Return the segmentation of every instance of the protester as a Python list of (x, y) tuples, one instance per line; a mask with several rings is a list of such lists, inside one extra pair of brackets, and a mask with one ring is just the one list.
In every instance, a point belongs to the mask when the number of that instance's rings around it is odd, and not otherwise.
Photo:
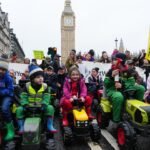
[(74, 65), (76, 65), (76, 55), (75, 51), (72, 50), (69, 55), (68, 59), (66, 61), (65, 65), (67, 69), (68, 73), (69, 71), (69, 69)]
[(94, 57), (95, 53), (94, 50), (91, 49), (86, 55), (85, 53), (85, 55), (82, 59), (85, 61), (91, 61), (91, 62), (95, 61)]
[(14, 128), (12, 120), (11, 111), (11, 106), (13, 102), (13, 98), (14, 94), (13, 93), (14, 91), (13, 80), (9, 74), (8, 71), (8, 62), (4, 59), (1, 58), (0, 61), (0, 98), (1, 102), (2, 114), (3, 119), (6, 124), (6, 136), (4, 138), (5, 141), (8, 141), (13, 139), (14, 137)]
[(54, 68), (51, 66), (50, 65), (47, 69), (47, 71), (44, 75), (44, 79), (45, 83), (47, 83), (48, 86), (50, 86), (52, 91), (56, 93), (57, 91), (57, 84), (56, 86), (57, 80), (57, 76), (54, 71)]
[(59, 68), (61, 64), (60, 59), (61, 56), (58, 54), (57, 53), (54, 57), (54, 58), (50, 65), (54, 68), (54, 71), (57, 75), (58, 69)]
[(20, 80), (28, 80), (29, 78), (29, 72), (27, 68), (24, 72), (24, 74), (23, 72)]
[(143, 79), (136, 70), (135, 63), (136, 63), (134, 59), (132, 60), (128, 60), (127, 62), (128, 70), (128, 74), (130, 74), (130, 76), (134, 77), (136, 84), (143, 85), (146, 89), (146, 84)]
[[(124, 91), (125, 90), (133, 89), (136, 91), (135, 98), (142, 101), (143, 99), (145, 89), (143, 86), (135, 84), (135, 80), (133, 76), (132, 75), (128, 73), (128, 68), (125, 64), (126, 59), (126, 55), (121, 53), (117, 53), (119, 54), (116, 54), (116, 59), (113, 60), (112, 64), (113, 64), (111, 69), (110, 69), (106, 75), (104, 82), (105, 88), (106, 88), (106, 92), (108, 97), (112, 103), (113, 115), (113, 119), (110, 123), (108, 128), (110, 132), (117, 128), (118, 124), (121, 120), (121, 113), (124, 101), (124, 98), (120, 90)], [(119, 75), (123, 78), (120, 78), (120, 80), (116, 79), (116, 75), (117, 76)]]
[(86, 78), (88, 74), (89, 73), (87, 68), (85, 64), (83, 64), (82, 60), (82, 56), (78, 55), (80, 56), (77, 56), (77, 65), (80, 72), (83, 77)]
[(16, 85), (16, 79), (15, 72), (12, 68), (10, 71), (9, 69), (9, 73), (13, 80), (13, 84)]
[[(27, 83), (24, 90), (21, 94), (21, 102), (20, 100), (21, 106), (18, 107), (16, 111), (16, 115), (19, 129), (18, 133), (21, 134), (24, 132), (24, 121), (25, 113), (26, 109), (25, 109), (29, 104), (33, 104), (33, 103), (37, 102), (41, 104), (42, 104), (41, 109), (42, 110), (44, 111), (44, 116), (46, 116), (47, 120), (47, 130), (52, 133), (56, 133), (57, 131), (53, 126), (54, 109), (52, 105), (50, 105), (50, 95), (47, 84), (43, 83), (44, 80), (43, 75), (43, 70), (37, 66), (36, 66), (32, 64), (32, 65), (29, 66), (30, 76), (30, 82)], [(38, 98), (37, 96), (38, 94)]]
[(94, 118), (91, 114), (91, 109), (92, 99), (88, 96), (87, 95), (87, 88), (83, 79), (80, 74), (79, 69), (78, 71), (77, 67), (71, 67), (69, 71), (69, 76), (66, 80), (64, 84), (63, 91), (63, 96), (61, 100), (61, 104), (63, 116), (63, 126), (68, 126), (68, 120), (67, 116), (69, 112), (73, 109), (73, 105), (72, 104), (75, 98), (76, 99), (80, 99), (83, 103), (84, 101), (86, 111), (88, 116), (89, 116), (89, 119), (93, 119)]
[(102, 93), (101, 94), (101, 90), (103, 90), (103, 82), (101, 76), (99, 74), (99, 68), (95, 67), (97, 68), (93, 68), (91, 74), (88, 78), (88, 84), (89, 82), (88, 89), (89, 93), (92, 97), (92, 99), (96, 98), (94, 99), (99, 99), (100, 98)]
[(143, 67), (144, 63), (144, 61), (146, 54), (145, 50), (143, 49), (140, 53), (138, 58), (139, 62), (139, 67)]
[(24, 64), (30, 64), (30, 59), (29, 58), (25, 58), (24, 60)]
[(111, 56), (112, 60), (115, 56), (115, 55), (119, 53), (119, 50), (115, 49), (114, 48), (112, 55)]
[(111, 62), (109, 57), (108, 56), (106, 51), (104, 51), (103, 50), (102, 55), (100, 59), (100, 62), (103, 63), (110, 63)]
[(62, 66), (58, 68), (57, 78), (56, 82), (58, 83), (56, 83), (57, 87), (57, 98), (60, 99), (62, 97), (63, 93), (63, 87), (65, 80), (65, 79), (67, 76), (66, 70), (65, 66)]
[(47, 56), (47, 58), (46, 56), (44, 60), (42, 60), (42, 64), (41, 62), (40, 66), (43, 70), (49, 66), (50, 66), (51, 60), (49, 56)]
[(132, 59), (131, 52), (128, 50), (125, 51), (126, 59), (127, 60), (131, 60)]

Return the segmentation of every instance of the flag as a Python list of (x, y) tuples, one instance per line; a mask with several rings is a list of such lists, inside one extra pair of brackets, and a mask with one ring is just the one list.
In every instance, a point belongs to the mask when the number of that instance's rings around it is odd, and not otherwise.
[(148, 46), (146, 54), (146, 59), (150, 61), (150, 29), (149, 31), (149, 35), (148, 42)]

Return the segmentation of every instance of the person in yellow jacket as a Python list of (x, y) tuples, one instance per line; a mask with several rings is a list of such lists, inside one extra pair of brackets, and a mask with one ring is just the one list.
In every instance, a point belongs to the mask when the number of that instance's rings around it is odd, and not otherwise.
[(50, 105), (50, 94), (48, 91), (48, 86), (42, 81), (44, 81), (43, 74), (43, 70), (39, 67), (35, 65), (31, 64), (29, 67), (29, 69), (30, 75), (29, 73), (30, 78), (30, 82), (25, 84), (27, 85), (26, 86), (21, 94), (21, 106), (18, 107), (16, 111), (16, 115), (18, 123), (19, 129), (18, 133), (21, 134), (23, 133), (24, 129), (24, 120), (26, 108), (28, 105), (37, 104), (35, 103), (41, 104), (41, 110), (43, 110), (45, 115), (47, 116), (47, 130), (53, 133), (57, 132), (57, 130), (53, 127), (53, 123), (54, 109), (52, 105)]

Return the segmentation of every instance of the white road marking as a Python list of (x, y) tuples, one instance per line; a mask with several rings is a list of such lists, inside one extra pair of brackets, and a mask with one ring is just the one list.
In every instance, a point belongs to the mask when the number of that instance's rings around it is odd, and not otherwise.
[(119, 148), (116, 140), (107, 130), (101, 129), (101, 133), (102, 135), (109, 143), (115, 150), (119, 150)]
[(102, 149), (98, 143), (95, 143), (91, 141), (89, 141), (88, 144), (91, 149), (92, 150), (102, 150)]

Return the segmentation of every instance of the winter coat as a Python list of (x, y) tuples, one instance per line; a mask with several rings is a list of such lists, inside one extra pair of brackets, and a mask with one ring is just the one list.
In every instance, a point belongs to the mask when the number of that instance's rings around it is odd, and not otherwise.
[(0, 96), (13, 96), (14, 95), (14, 91), (13, 80), (9, 74), (7, 71), (3, 77), (0, 77)]
[(49, 86), (53, 89), (51, 90), (55, 90), (53, 91), (56, 92), (57, 86), (56, 87), (57, 79), (57, 75), (55, 73), (51, 75), (45, 74), (44, 75), (44, 80), (46, 84), (47, 82), (48, 86)]
[[(71, 83), (71, 79), (70, 78), (66, 78), (63, 89), (63, 98), (61, 99), (70, 99), (72, 96)], [(84, 79), (81, 78), (78, 82), (78, 86), (79, 84), (78, 88), (79, 92), (78, 91), (79, 97), (84, 97), (84, 99), (87, 95), (87, 87), (86, 87)]]
[[(49, 92), (49, 90), (47, 84), (43, 83), (40, 87), (36, 88), (38, 87), (35, 88), (30, 82), (25, 84), (27, 85), (26, 86), (20, 96), (21, 97), (21, 101), (20, 102), (22, 106), (28, 105), (28, 104), (36, 102), (39, 102), (44, 105), (48, 105), (52, 102), (50, 102), (51, 98)], [(32, 100), (29, 99), (34, 99)]]
[[(89, 83), (88, 87), (88, 91), (91, 92), (96, 92), (98, 90), (103, 89), (103, 82), (102, 78), (98, 75), (97, 80), (96, 77), (95, 79), (92, 75), (88, 77), (88, 83)], [(97, 84), (98, 82), (98, 86)]]
[[(122, 90), (129, 89), (134, 89), (135, 84), (136, 82), (135, 83), (135, 78), (132, 76), (124, 76), (129, 73), (128, 72), (124, 72), (124, 74), (120, 75), (120, 82), (122, 85)], [(113, 77), (112, 76), (112, 69), (110, 69), (106, 75), (105, 79), (104, 80), (104, 85), (106, 89), (107, 95), (110, 96), (109, 93), (110, 91), (114, 91), (116, 90), (115, 86), (115, 82)]]
[(69, 70), (72, 66), (76, 65), (76, 61), (74, 61), (68, 58), (66, 61), (65, 66), (68, 72), (69, 72)]

